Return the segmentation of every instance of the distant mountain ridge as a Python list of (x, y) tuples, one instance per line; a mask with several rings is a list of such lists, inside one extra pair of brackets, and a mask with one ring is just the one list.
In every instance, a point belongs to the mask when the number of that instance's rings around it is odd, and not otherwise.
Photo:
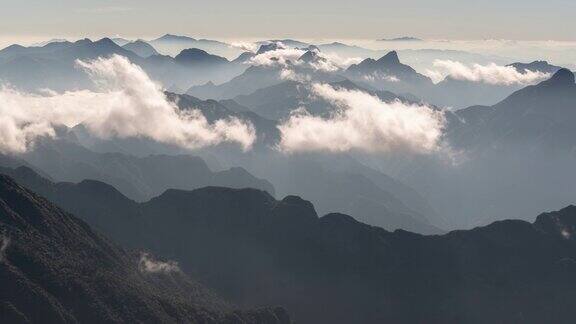
[(406, 36), (402, 36), (404, 37), (391, 38), (387, 38), (379, 39), (379, 41), (390, 42), (411, 42), (409, 41), (416, 42), (422, 42), (423, 40), (419, 38)]
[(396, 51), (391, 51), (377, 60), (369, 58), (362, 61), (347, 68), (345, 75), (355, 80), (375, 86), (379, 89), (385, 89), (400, 94), (409, 93), (418, 94), (427, 89), (433, 86), (432, 81), (427, 77), (417, 72), (411, 67), (400, 62), (398, 55)]
[(122, 47), (123, 48), (133, 52), (139, 56), (145, 58), (155, 55), (159, 55), (159, 53), (148, 43), (142, 40), (136, 40), (136, 41), (124, 44)]
[(95, 87), (85, 72), (76, 68), (76, 60), (91, 60), (100, 57), (106, 58), (115, 55), (123, 56), (144, 69), (151, 78), (171, 86), (175, 85), (181, 88), (188, 88), (192, 85), (212, 80), (219, 82), (225, 81), (241, 73), (247, 68), (243, 65), (229, 62), (224, 58), (192, 47), (187, 47), (177, 52), (176, 58), (159, 54), (154, 47), (142, 41), (128, 43), (121, 47), (109, 38), (104, 38), (96, 41), (85, 39), (73, 42), (50, 43), (42, 47), (25, 47), (16, 45), (0, 50), (0, 78), (21, 89), (32, 91), (45, 88), (60, 91), (75, 89), (91, 89)]
[(173, 156), (162, 154), (140, 157), (119, 153), (99, 153), (91, 151), (72, 141), (61, 139), (37, 144), (36, 149), (25, 154), (22, 158), (41, 169), (60, 181), (78, 182), (88, 178), (103, 181), (113, 185), (130, 198), (141, 201), (146, 200), (159, 194), (169, 188), (192, 189), (212, 185), (221, 185), (240, 188), (249, 187), (259, 188), (274, 194), (274, 188), (268, 181), (256, 178), (242, 168), (233, 168), (222, 171), (212, 171), (202, 158), (186, 155)]
[(457, 114), (466, 117), (473, 108), (478, 116), (474, 121), (470, 119), (466, 132), (474, 132), (476, 140), (489, 144), (493, 141), (506, 142), (515, 141), (529, 142), (534, 145), (534, 139), (543, 147), (573, 147), (576, 143), (572, 125), (576, 122), (576, 92), (574, 73), (566, 69), (559, 69), (551, 78), (536, 85), (526, 87), (515, 92), (502, 101), (490, 107), (474, 107), (458, 111)]

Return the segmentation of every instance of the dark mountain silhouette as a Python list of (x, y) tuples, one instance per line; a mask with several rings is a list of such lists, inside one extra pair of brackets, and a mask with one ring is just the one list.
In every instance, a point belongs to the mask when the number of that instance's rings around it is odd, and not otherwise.
[(88, 39), (79, 40), (73, 43), (68, 42), (50, 43), (42, 47), (32, 47), (12, 46), (0, 51), (0, 78), (18, 88), (35, 91), (42, 88), (57, 90), (65, 90), (81, 88), (92, 88), (93, 84), (85, 73), (75, 67), (76, 60), (89, 60), (101, 57), (108, 57), (114, 54), (125, 56), (137, 64), (141, 58), (132, 52), (122, 48), (107, 37), (94, 42)]
[[(501, 85), (499, 84), (489, 84), (481, 82), (476, 82), (464, 80), (460, 80), (448, 77), (437, 84), (433, 92), (426, 95), (426, 98), (438, 104), (458, 108), (464, 108), (473, 105), (491, 105), (501, 101), (514, 92), (524, 87), (520, 84)], [(527, 71), (538, 72), (553, 74), (562, 68), (549, 64), (545, 61), (536, 61), (529, 63), (514, 63), (507, 65), (515, 68), (519, 73), (526, 73)]]
[(256, 54), (262, 54), (267, 52), (285, 48), (285, 46), (280, 43), (276, 42), (272, 42), (267, 44), (262, 44), (257, 51)]
[(292, 39), (274, 39), (272, 40), (263, 41), (256, 43), (258, 44), (262, 46), (262, 45), (281, 44), (285, 46), (285, 47), (298, 48), (305, 48), (311, 45), (311, 44), (296, 40)]
[(369, 58), (358, 64), (351, 65), (346, 71), (346, 75), (354, 81), (355, 80), (369, 84), (378, 88), (388, 90), (399, 94), (406, 93), (415, 93), (417, 95), (428, 88), (433, 86), (432, 81), (427, 77), (417, 72), (409, 66), (401, 63), (399, 59), (396, 51), (391, 51), (377, 60)]
[(552, 65), (545, 61), (535, 61), (528, 63), (518, 63), (520, 62), (514, 63), (508, 65), (516, 68), (519, 72), (524, 73), (528, 71), (548, 73), (553, 74), (562, 68), (561, 67)]
[(133, 42), (129, 40), (121, 37), (114, 37), (116, 38), (112, 38), (112, 42), (113, 41), (120, 46), (123, 46), (127, 44)]
[(260, 167), (260, 172), (267, 171), (266, 178), (274, 182), (278, 192), (285, 194), (297, 194), (307, 198), (315, 204), (317, 210), (322, 214), (333, 212), (339, 212), (353, 215), (362, 222), (392, 230), (403, 229), (426, 234), (437, 234), (443, 231), (432, 225), (428, 217), (435, 216), (433, 210), (418, 193), (410, 191), (406, 186), (383, 174), (365, 167), (350, 157), (344, 156), (334, 159), (328, 156), (313, 156), (301, 157), (295, 156), (275, 159), (268, 157), (279, 170), (264, 170), (266, 167)]
[[(576, 138), (573, 126), (576, 121), (576, 87), (573, 73), (566, 69), (559, 69), (550, 79), (533, 86), (529, 86), (515, 92), (502, 101), (491, 107), (472, 107), (456, 112), (467, 120), (467, 127), (462, 129), (462, 133), (458, 132), (455, 136), (455, 141), (463, 141), (463, 145), (492, 145), (496, 142), (500, 144), (527, 144), (531, 146), (538, 145), (549, 148), (566, 148), (573, 147), (576, 143)], [(470, 115), (475, 115), (471, 120)]]
[(576, 86), (572, 72), (562, 69), (549, 79), (538, 84), (518, 90), (497, 104), (490, 106), (474, 106), (455, 112), (463, 123), (451, 123), (445, 136), (455, 152), (463, 152), (459, 167), (446, 166), (431, 160), (420, 160), (416, 163), (404, 164), (400, 173), (388, 172), (393, 176), (413, 188), (430, 201), (440, 215), (446, 218), (452, 228), (466, 228), (486, 224), (505, 218), (523, 219), (542, 210), (572, 203), (576, 194), (576, 175), (573, 171), (576, 160), (574, 153), (576, 134), (573, 126), (576, 121)]
[[(200, 109), (209, 121), (225, 118), (234, 117), (249, 121), (255, 126), (259, 138), (255, 148), (255, 153), (247, 157), (243, 154), (238, 156), (225, 149), (219, 150), (210, 149), (210, 154), (215, 154), (218, 160), (227, 161), (233, 165), (242, 165), (249, 169), (251, 173), (257, 172), (259, 176), (272, 182), (277, 189), (284, 194), (293, 193), (303, 194), (314, 202), (322, 212), (335, 211), (353, 213), (360, 220), (389, 229), (401, 228), (423, 233), (437, 233), (442, 231), (431, 225), (428, 219), (437, 219), (434, 210), (417, 193), (400, 183), (381, 173), (366, 167), (356, 161), (340, 155), (337, 159), (325, 158), (320, 160), (284, 156), (271, 150), (279, 141), (280, 136), (275, 122), (258, 116), (262, 112), (255, 113), (234, 101), (229, 101), (223, 105), (212, 100), (203, 101), (183, 94), (183, 96), (174, 96), (174, 100), (183, 109)], [(305, 104), (315, 114), (329, 114), (332, 110), (330, 103), (317, 100), (304, 84), (289, 81), (270, 88), (279, 87), (279, 91), (273, 90), (263, 98), (253, 97), (254, 102), (264, 102), (271, 108), (285, 107), (284, 111), (279, 111), (280, 117), (285, 116), (299, 104)], [(335, 88), (361, 89), (349, 80), (332, 84)], [(393, 93), (375, 91), (371, 93), (387, 101), (398, 99)], [(228, 109), (227, 105), (231, 105), (238, 110)], [(268, 104), (266, 98), (272, 99)]]
[[(273, 66), (255, 65), (248, 68), (240, 75), (227, 82), (216, 85), (210, 82), (200, 86), (193, 86), (187, 92), (187, 94), (204, 99), (231, 99), (237, 96), (244, 95), (248, 95), (260, 89), (279, 84), (286, 81), (281, 75), (284, 68), (277, 66)], [(291, 64), (289, 68), (296, 73), (309, 77), (311, 81), (326, 82), (335, 82), (345, 80), (345, 78), (337, 74), (318, 70), (306, 65), (299, 65)]]
[[(260, 115), (248, 109), (244, 108), (239, 111), (229, 108), (228, 105), (233, 105), (232, 100), (229, 100), (227, 105), (211, 99), (207, 100), (202, 100), (189, 95), (182, 95), (168, 94), (168, 99), (177, 103), (178, 107), (182, 110), (193, 109), (198, 109), (211, 123), (217, 120), (222, 119), (237, 118), (252, 124), (256, 131), (257, 138), (254, 149), (258, 150), (263, 149), (267, 149), (279, 142), (280, 136), (276, 121), (264, 118)], [(238, 110), (238, 105), (234, 107)]]
[(405, 37), (391, 38), (383, 39), (379, 39), (379, 41), (390, 42), (422, 42), (423, 40), (419, 38), (414, 37), (404, 36)]
[(321, 61), (326, 61), (326, 59), (319, 56), (317, 51), (313, 50), (307, 50), (303, 55), (298, 58), (298, 60), (307, 63), (315, 63)]
[(145, 254), (129, 253), (114, 245), (99, 234), (91, 230), (87, 224), (42, 198), (18, 185), (11, 179), (2, 175), (0, 179), (0, 238), (1, 242), (0, 269), (0, 322), (9, 323), (42, 322), (46, 323), (149, 322), (256, 323), (290, 323), (287, 313), (280, 308), (251, 311), (236, 311), (204, 287), (181, 272), (176, 264), (157, 260)]
[(257, 55), (251, 52), (244, 52), (231, 62), (239, 64), (244, 64), (250, 61), (250, 59)]
[(218, 41), (206, 39), (197, 39), (190, 37), (177, 35), (167, 34), (154, 40), (150, 40), (149, 43), (161, 53), (174, 56), (186, 49), (193, 48), (197, 48), (216, 55), (227, 57), (233, 57), (238, 55), (242, 51), (226, 43)]
[(222, 57), (215, 55), (208, 54), (207, 52), (200, 49), (194, 48), (182, 50), (175, 58), (175, 61), (181, 64), (188, 65), (198, 65), (204, 67), (207, 65), (220, 64), (224, 64), (228, 63), (228, 60)]
[[(287, 61), (285, 65), (253, 65), (248, 68), (240, 75), (227, 82), (215, 85), (212, 81), (200, 86), (193, 86), (186, 93), (203, 99), (231, 99), (240, 95), (247, 95), (260, 89), (276, 85), (288, 79), (282, 75), (287, 69), (311, 81), (324, 82), (333, 82), (345, 80), (345, 78), (336, 73), (324, 71), (315, 67), (314, 64), (319, 63), (326, 60), (326, 59), (318, 55), (318, 47), (309, 46), (307, 51), (297, 59), (298, 62), (293, 62)], [(256, 54), (246, 53), (232, 61), (236, 63), (247, 63), (255, 55), (286, 47), (279, 43), (262, 44)]]
[(160, 41), (168, 41), (185, 42), (189, 42), (196, 41), (196, 39), (186, 36), (175, 35), (171, 34), (166, 34), (162, 36), (152, 41), (155, 41), (153, 42)]
[(94, 85), (85, 72), (76, 67), (76, 60), (89, 60), (101, 57), (105, 58), (116, 54), (127, 58), (132, 62), (142, 67), (154, 80), (162, 82), (167, 85), (188, 89), (191, 85), (206, 82), (212, 80), (219, 82), (227, 81), (243, 72), (246, 68), (246, 65), (230, 63), (224, 58), (196, 49), (185, 49), (176, 59), (169, 56), (159, 55), (146, 43), (139, 41), (125, 45), (126, 49), (107, 38), (96, 41), (85, 39), (72, 43), (68, 42), (50, 43), (42, 47), (24, 47), (17, 45), (6, 48), (0, 51), (0, 78), (18, 88), (33, 91), (44, 88), (60, 91), (75, 89), (93, 89)]
[(201, 158), (187, 155), (152, 155), (144, 157), (140, 157), (119, 153), (97, 153), (66, 139), (44, 141), (38, 144), (34, 150), (27, 153), (22, 156), (24, 160), (46, 172), (54, 179), (61, 181), (79, 182), (85, 179), (93, 179), (103, 181), (111, 184), (130, 198), (141, 201), (157, 195), (169, 188), (193, 189), (211, 185), (220, 185), (239, 188), (251, 187), (262, 189), (274, 194), (274, 188), (268, 181), (256, 178), (241, 168), (233, 168), (227, 171), (212, 171)]
[(159, 53), (148, 43), (142, 40), (136, 40), (136, 41), (128, 43), (122, 45), (122, 48), (133, 52), (139, 56), (145, 58), (155, 55), (159, 55)]
[(231, 99), (238, 95), (249, 94), (261, 88), (280, 83), (283, 81), (280, 77), (280, 70), (274, 67), (258, 66), (250, 66), (240, 75), (225, 83), (217, 85), (211, 82), (209, 82), (203, 85), (191, 87), (186, 93), (193, 96), (203, 99)]
[[(120, 233), (125, 226), (118, 226), (119, 232), (109, 234), (118, 240), (136, 246), (141, 246), (178, 261), (183, 271), (196, 274), (200, 280), (221, 294), (242, 305), (269, 303), (285, 305), (300, 323), (380, 323), (392, 320), (397, 323), (425, 322), (429, 323), (544, 322), (570, 322), (576, 311), (572, 306), (576, 291), (576, 245), (572, 236), (576, 230), (576, 207), (571, 206), (556, 212), (539, 215), (535, 223), (514, 220), (497, 222), (488, 226), (466, 231), (457, 231), (439, 236), (424, 236), (403, 231), (390, 232), (363, 224), (346, 215), (333, 213), (319, 218), (310, 203), (295, 196), (289, 196), (278, 202), (265, 192), (249, 189), (240, 190), (211, 187), (190, 191), (170, 190), (133, 210), (129, 201), (120, 202), (97, 192), (106, 192), (103, 184), (87, 186), (93, 189), (73, 189), (71, 198), (64, 193), (52, 194), (51, 198), (69, 210), (77, 209), (78, 215), (90, 222), (97, 218), (106, 225), (105, 232), (116, 224), (131, 223), (128, 233)], [(102, 201), (113, 201), (104, 205), (112, 210), (102, 212)], [(120, 212), (114, 212), (115, 206), (127, 206)], [(92, 204), (80, 208), (82, 199)]]

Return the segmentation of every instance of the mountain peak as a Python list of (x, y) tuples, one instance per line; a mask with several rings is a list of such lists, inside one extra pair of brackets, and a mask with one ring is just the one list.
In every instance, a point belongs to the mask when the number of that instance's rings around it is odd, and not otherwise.
[(191, 64), (206, 63), (219, 64), (229, 62), (225, 58), (215, 55), (210, 54), (203, 50), (196, 48), (188, 48), (190, 49), (185, 49), (180, 52), (175, 58), (176, 61), (180, 63)]
[(155, 40), (157, 41), (193, 41), (196, 39), (187, 36), (183, 36), (171, 34), (166, 34), (162, 36), (159, 38)]
[(306, 63), (310, 63), (315, 62), (321, 60), (323, 60), (324, 59), (320, 57), (317, 52), (312, 50), (309, 50), (306, 52), (298, 58), (298, 61), (302, 61)]
[(547, 81), (545, 81), (549, 84), (564, 85), (573, 85), (575, 82), (575, 77), (574, 73), (567, 69), (563, 68), (559, 70)]
[(382, 63), (391, 64), (400, 64), (400, 63), (397, 52), (395, 51), (391, 51), (385, 55), (378, 60), (378, 62)]
[(93, 43), (100, 44), (102, 44), (110, 46), (117, 46), (117, 44), (109, 38), (105, 37)]
[(265, 44), (261, 45), (256, 54), (261, 54), (266, 52), (285, 48), (280, 44), (282, 43), (275, 42), (271, 42), (273, 43)]

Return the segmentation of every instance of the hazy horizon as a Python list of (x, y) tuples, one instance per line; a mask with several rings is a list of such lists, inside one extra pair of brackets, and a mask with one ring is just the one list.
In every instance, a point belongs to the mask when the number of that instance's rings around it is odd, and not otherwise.
[(35, 38), (56, 35), (67, 37), (82, 35), (93, 37), (118, 34), (131, 38), (160, 35), (166, 33), (185, 34), (197, 37), (222, 38), (275, 38), (279, 37), (300, 38), (376, 39), (409, 36), (428, 39), (474, 40), (491, 39), (576, 41), (573, 29), (576, 25), (572, 16), (576, 9), (576, 3), (568, 0), (553, 0), (545, 2), (530, 0), (463, 2), (452, 0), (436, 1), (432, 7), (425, 0), (391, 1), (359, 0), (352, 3), (336, 3), (323, 0), (314, 2), (295, 0), (286, 5), (260, 0), (233, 2), (221, 0), (197, 3), (178, 0), (170, 0), (160, 3), (150, 0), (137, 1), (131, 0), (104, 1), (86, 0), (81, 1), (61, 0), (48, 2), (42, 1), (28, 2), (5, 0), (0, 27), (0, 37), (23, 38)]

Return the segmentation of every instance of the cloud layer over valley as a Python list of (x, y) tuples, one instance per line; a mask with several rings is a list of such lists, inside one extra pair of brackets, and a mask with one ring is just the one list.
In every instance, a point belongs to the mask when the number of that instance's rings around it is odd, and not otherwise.
[[(250, 64), (268, 66), (280, 66), (284, 67), (293, 65), (298, 66), (304, 65), (315, 70), (327, 72), (334, 72), (347, 67), (353, 64), (357, 64), (363, 60), (361, 58), (353, 57), (344, 58), (332, 53), (328, 54), (322, 52), (315, 49), (311, 49), (289, 48), (278, 42), (275, 49), (260, 53), (251, 58), (248, 62)], [(313, 52), (316, 59), (306, 61), (298, 60), (309, 51)]]
[(433, 69), (426, 70), (426, 74), (436, 83), (441, 81), (447, 77), (454, 79), (459, 80), (483, 83), (494, 85), (503, 85), (507, 86), (514, 85), (519, 85), (523, 86), (537, 83), (550, 77), (550, 73), (545, 73), (538, 71), (526, 71), (522, 73), (512, 66), (503, 66), (492, 63), (484, 65), (479, 64), (475, 64), (468, 66), (460, 62), (449, 60), (435, 60)]
[(312, 116), (303, 109), (296, 110), (289, 119), (279, 126), (282, 138), (278, 148), (287, 153), (313, 151), (340, 152), (357, 151), (371, 153), (405, 152), (412, 153), (430, 153), (439, 149), (445, 121), (443, 113), (426, 106), (406, 104), (399, 101), (387, 103), (367, 93), (355, 90), (336, 89), (329, 85), (323, 84), (313, 84), (312, 89), (316, 95), (332, 103), (337, 110), (329, 117)]
[(161, 87), (150, 79), (142, 69), (125, 58), (117, 55), (108, 58), (100, 58), (90, 62), (77, 61), (77, 66), (87, 72), (99, 88), (98, 92), (86, 90), (77, 90), (58, 93), (47, 90), (41, 95), (22, 92), (7, 86), (0, 87), (0, 152), (26, 152), (39, 137), (47, 136), (51, 137), (55, 136), (55, 128), (59, 126), (73, 127), (81, 123), (95, 136), (102, 138), (117, 138), (140, 137), (147, 138), (163, 143), (172, 144), (191, 149), (227, 142), (237, 143), (245, 150), (250, 149), (256, 137), (253, 126), (237, 119), (218, 120), (211, 124), (198, 110), (180, 111), (174, 103), (167, 101)]

